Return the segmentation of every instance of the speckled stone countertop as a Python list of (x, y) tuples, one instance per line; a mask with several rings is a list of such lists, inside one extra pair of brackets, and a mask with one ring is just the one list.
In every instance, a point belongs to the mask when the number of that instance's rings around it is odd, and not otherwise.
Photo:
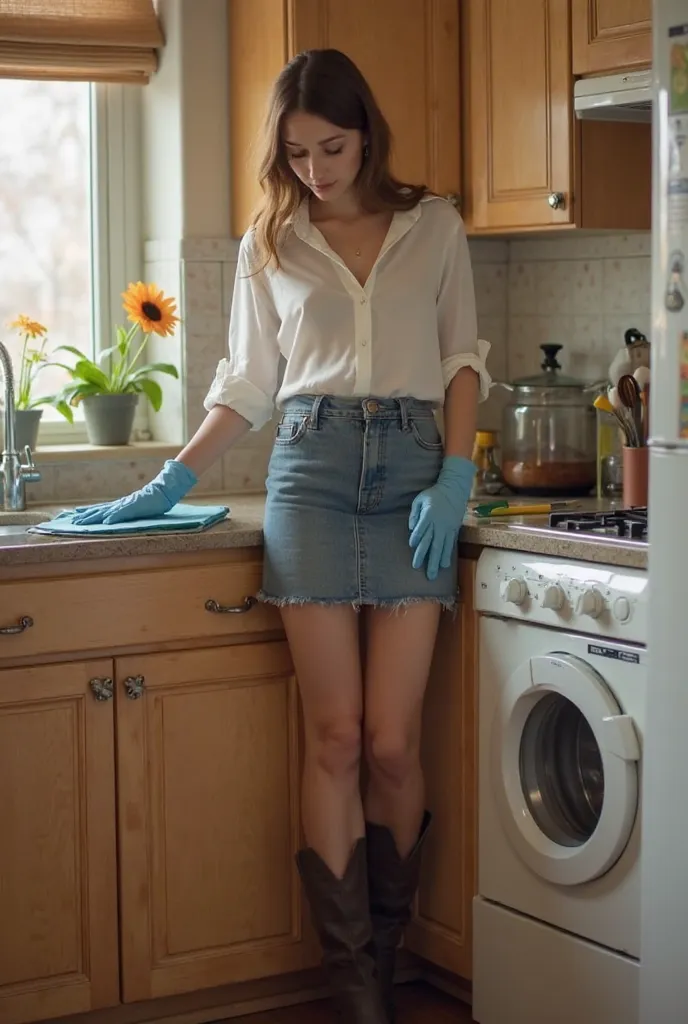
[[(191, 500), (199, 504), (227, 504), (231, 510), (229, 519), (204, 532), (76, 539), (27, 533), (0, 535), (0, 566), (36, 565), (71, 561), (186, 553), (256, 546), (262, 544), (262, 531), (265, 497), (261, 495), (205, 495)], [(461, 543), (484, 547), (494, 547), (552, 556), (607, 563), (624, 567), (646, 568), (648, 548), (645, 543), (611, 540), (547, 529), (548, 516), (507, 517), (488, 520), (478, 519), (468, 512), (461, 535)], [(50, 518), (67, 505), (30, 506), (29, 512)], [(579, 506), (585, 510), (609, 508), (609, 503), (586, 499)], [(0, 527), (5, 515), (0, 511)]]

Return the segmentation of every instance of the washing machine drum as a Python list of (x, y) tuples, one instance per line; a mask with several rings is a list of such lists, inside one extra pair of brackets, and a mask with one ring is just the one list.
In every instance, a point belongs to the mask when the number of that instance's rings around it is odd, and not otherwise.
[(519, 856), (535, 874), (558, 885), (578, 885), (600, 876), (612, 867), (627, 845), (637, 813), (639, 794), (638, 765), (641, 753), (633, 720), (622, 712), (600, 674), (580, 658), (556, 653), (531, 658), (514, 672), (501, 696), (495, 719), (492, 740), (493, 785), (503, 827)]

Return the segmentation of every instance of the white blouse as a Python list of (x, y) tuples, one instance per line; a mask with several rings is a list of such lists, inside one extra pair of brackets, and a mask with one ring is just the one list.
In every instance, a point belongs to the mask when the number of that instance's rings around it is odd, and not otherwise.
[[(412, 397), (442, 405), (447, 386), (460, 368), (470, 365), (480, 376), (481, 399), (487, 398), (491, 381), (484, 364), (490, 345), (478, 340), (472, 269), (464, 225), (456, 210), (443, 199), (429, 196), (408, 212), (396, 212), (381, 250), (364, 288), (310, 220), (308, 199), (300, 206), (280, 253), (281, 269), (267, 268), (249, 277), (256, 262), (253, 232), (248, 232), (241, 241), (231, 310), (228, 359), (222, 359), (203, 405), (208, 411), (218, 404), (232, 407), (258, 431), (272, 416), (274, 406), (297, 394), (324, 394), (339, 397)], [(277, 378), (281, 354), (286, 362), (281, 386)]]

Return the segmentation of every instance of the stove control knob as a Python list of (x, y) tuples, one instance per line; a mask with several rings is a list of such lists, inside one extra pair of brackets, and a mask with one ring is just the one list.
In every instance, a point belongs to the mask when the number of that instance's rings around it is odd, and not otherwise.
[(604, 601), (602, 593), (591, 587), (584, 590), (578, 599), (576, 610), (577, 614), (581, 615), (586, 615), (594, 619), (598, 618), (604, 610)]
[(522, 604), (528, 595), (528, 589), (525, 580), (520, 577), (514, 577), (504, 581), (501, 586), (500, 591), (502, 599), (505, 603), (510, 603), (518, 606)]
[(619, 622), (623, 623), (627, 622), (631, 615), (631, 606), (629, 600), (624, 596), (620, 596), (615, 601), (613, 607), (614, 616)]
[(566, 601), (566, 593), (559, 584), (553, 583), (546, 586), (543, 591), (541, 604), (543, 609), (550, 609), (555, 611), (559, 611), (563, 608)]

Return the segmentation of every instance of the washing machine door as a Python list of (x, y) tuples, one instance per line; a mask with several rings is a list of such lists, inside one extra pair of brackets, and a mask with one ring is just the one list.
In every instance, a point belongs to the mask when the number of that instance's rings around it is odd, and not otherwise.
[(553, 652), (531, 658), (514, 672), (503, 692), (495, 717), (492, 752), (493, 783), (503, 825), (516, 852), (532, 871), (544, 879), (559, 885), (578, 885), (604, 874), (619, 858), (629, 839), (637, 812), (639, 793), (638, 764), (641, 755), (633, 719), (622, 713), (615, 698), (597, 671), (578, 657)]

